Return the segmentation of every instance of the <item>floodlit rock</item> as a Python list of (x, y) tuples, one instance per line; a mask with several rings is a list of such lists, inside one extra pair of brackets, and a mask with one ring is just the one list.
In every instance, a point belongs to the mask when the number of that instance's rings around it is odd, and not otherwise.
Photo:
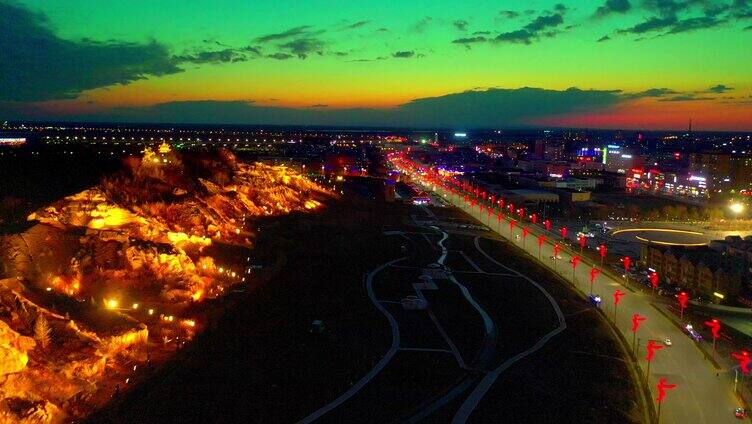
[(28, 360), (27, 352), (35, 347), (35, 342), (32, 338), (20, 335), (12, 329), (4, 322), (0, 320), (0, 376), (20, 372), (26, 367)]

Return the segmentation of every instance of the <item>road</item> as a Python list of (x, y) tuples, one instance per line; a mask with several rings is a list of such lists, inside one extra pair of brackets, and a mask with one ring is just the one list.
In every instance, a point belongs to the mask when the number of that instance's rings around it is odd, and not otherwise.
[[(417, 258), (401, 258), (384, 263), (367, 274), (365, 281), (366, 293), (374, 305), (385, 317), (391, 329), (392, 341), (387, 351), (369, 372), (338, 397), (303, 419), (300, 423), (356, 421), (363, 422), (421, 422), (427, 419), (438, 419), (460, 423), (467, 422), (501, 373), (517, 362), (538, 351), (551, 339), (566, 328), (564, 315), (554, 299), (542, 286), (505, 266), (480, 250), (477, 243), (468, 245), (459, 242), (449, 249), (450, 234), (436, 226), (429, 226), (422, 223), (428, 221), (441, 222), (429, 208), (419, 208), (426, 215), (413, 217), (417, 231), (388, 231), (387, 236), (402, 237), (413, 246), (421, 245), (424, 250)], [(467, 276), (474, 284), (489, 284), (499, 279), (532, 284), (540, 295), (526, 297), (529, 310), (550, 309), (548, 314), (538, 312), (539, 325), (546, 330), (528, 329), (526, 340), (512, 340), (510, 334), (501, 342), (495, 319), (475, 297), (472, 289), (463, 282)], [(429, 263), (454, 266), (444, 279), (427, 280), (419, 278)], [(404, 311), (399, 301), (411, 293), (427, 302), (428, 308), (422, 311)], [(426, 375), (425, 384), (395, 385), (391, 375), (408, 382), (416, 375)], [(519, 345), (513, 355), (497, 351), (501, 343)], [(480, 232), (476, 231), (451, 237), (472, 240)], [(395, 396), (405, 403), (393, 401)], [(501, 312), (494, 309), (495, 318)], [(414, 405), (405, 400), (415, 400)]]
[[(671, 347), (658, 351), (650, 368), (650, 388), (655, 397), (658, 378), (665, 378), (670, 384), (676, 384), (677, 388), (669, 392), (662, 408), (661, 423), (725, 423), (737, 422), (732, 411), (739, 405), (733, 394), (733, 372), (729, 369), (716, 376), (716, 371), (690, 339), (671, 322), (651, 305), (652, 295), (636, 292), (604, 274), (600, 274), (596, 280), (594, 292), (601, 295), (608, 316), (613, 319), (612, 297), (616, 288), (626, 293), (618, 307), (616, 318), (616, 326), (628, 341), (632, 341), (631, 324), (632, 314), (637, 313), (647, 318), (639, 329), (637, 336), (641, 347), (637, 352), (641, 367), (646, 368), (644, 345), (648, 339), (658, 340), (671, 339), (673, 343)], [(521, 224), (511, 231), (506, 220), (498, 222), (495, 216), (491, 216), (475, 207), (465, 204), (459, 196), (453, 196), (438, 186), (433, 186), (440, 194), (503, 237), (516, 244), (534, 258), (539, 256), (536, 237), (543, 229), (531, 228), (527, 240), (523, 240)], [(562, 259), (557, 261), (549, 259), (553, 254), (553, 243), (550, 233), (546, 233), (548, 240), (542, 245), (540, 253), (541, 263), (552, 270), (556, 268), (558, 273), (571, 282), (574, 276), (575, 286), (584, 293), (589, 293), (589, 277), (592, 264), (581, 262), (574, 273), (570, 264), (572, 254), (566, 250), (561, 252)]]

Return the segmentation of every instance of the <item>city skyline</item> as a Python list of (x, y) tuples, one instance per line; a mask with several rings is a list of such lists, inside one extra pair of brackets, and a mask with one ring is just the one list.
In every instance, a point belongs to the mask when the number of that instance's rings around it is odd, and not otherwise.
[(593, 2), (482, 2), (459, 8), (448, 2), (397, 4), (326, 2), (281, 2), (258, 4), (230, 1), (215, 5), (209, 2), (171, 3), (128, 2), (102, 7), (93, 1), (83, 0), (62, 7), (48, 0), (0, 2), (0, 61), (4, 77), (0, 78), (0, 119), (109, 121), (220, 124), (341, 125), (479, 128), (548, 126), (641, 129), (685, 129), (691, 118), (697, 130), (752, 130), (752, 86), (746, 65), (752, 60), (752, 51), (743, 47), (752, 41), (752, 5), (748, 1), (702, 2), (608, 0)]

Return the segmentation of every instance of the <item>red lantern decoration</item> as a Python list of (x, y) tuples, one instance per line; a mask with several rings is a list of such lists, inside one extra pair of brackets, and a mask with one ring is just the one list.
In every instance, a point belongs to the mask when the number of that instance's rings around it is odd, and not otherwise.
[(594, 267), (592, 267), (590, 273), (590, 280), (591, 284), (593, 283), (599, 274), (600, 272), (600, 270)]
[(739, 353), (732, 353), (732, 357), (734, 357), (739, 363), (740, 368), (743, 374), (748, 375), (749, 373), (749, 364), (752, 359), (747, 351), (743, 351)]
[(550, 231), (551, 229), (552, 224), (550, 220), (545, 220), (543, 223), (546, 230), (546, 231)]
[(655, 354), (655, 351), (660, 350), (664, 348), (664, 346), (662, 345), (657, 344), (654, 340), (649, 340), (646, 346), (647, 352), (646, 360), (651, 363), (653, 359)]
[(572, 268), (575, 269), (576, 269), (581, 259), (579, 256), (573, 256), (571, 260)]
[(635, 333), (639, 330), (638, 329), (642, 322), (644, 322), (647, 318), (637, 313), (634, 313), (632, 317), (632, 325), (631, 330), (634, 334)]
[(565, 238), (566, 240), (567, 234), (567, 228), (565, 227), (561, 227), (560, 231), (562, 238)]
[(681, 292), (677, 295), (677, 299), (682, 310), (682, 311), (687, 308), (689, 299), (689, 295), (685, 292)]
[(705, 324), (706, 326), (710, 327), (713, 339), (718, 339), (720, 336), (720, 331), (721, 327), (720, 323), (717, 319), (713, 319), (710, 321), (706, 321)]
[(621, 298), (626, 294), (617, 289), (614, 293), (613, 295), (614, 299), (614, 305), (617, 307), (621, 300)]
[(658, 395), (656, 399), (658, 403), (662, 403), (666, 396), (666, 390), (670, 390), (675, 388), (677, 386), (674, 384), (667, 384), (666, 379), (664, 378), (660, 378), (658, 383), (657, 385)]

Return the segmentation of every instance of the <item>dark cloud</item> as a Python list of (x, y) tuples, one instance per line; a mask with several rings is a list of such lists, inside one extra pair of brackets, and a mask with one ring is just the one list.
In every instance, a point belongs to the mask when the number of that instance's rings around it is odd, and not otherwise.
[(669, 95), (680, 94), (674, 90), (667, 88), (652, 88), (641, 92), (624, 94), (623, 97), (626, 99), (635, 99), (649, 97), (655, 98), (656, 97), (663, 97)]
[(463, 20), (456, 20), (452, 23), (454, 27), (460, 31), (466, 31), (469, 24), (467, 21)]
[(701, 2), (696, 0), (681, 0), (677, 1), (673, 0), (643, 0), (643, 4), (644, 8), (665, 17), (670, 16), (674, 16), (678, 13), (686, 10)]
[(720, 1), (715, 2), (704, 0), (643, 0), (641, 6), (645, 11), (650, 12), (652, 16), (645, 17), (642, 21), (630, 27), (618, 29), (616, 34), (642, 34), (653, 33), (659, 36), (666, 36), (719, 27), (748, 17), (752, 18), (752, 7), (747, 0), (736, 0), (732, 2)]
[(219, 63), (240, 62), (248, 60), (248, 57), (243, 50), (239, 50), (231, 48), (214, 51), (204, 51), (189, 55), (176, 56), (175, 60), (179, 62), (186, 62), (198, 64), (213, 63)]
[(522, 28), (515, 31), (505, 32), (496, 36), (496, 41), (515, 43), (529, 44), (541, 38), (541, 36), (549, 36), (555, 33), (542, 30), (549, 28), (554, 28), (564, 23), (564, 17), (559, 12), (551, 15), (543, 15), (539, 16)]
[(530, 44), (534, 41), (536, 41), (543, 37), (550, 37), (555, 36), (558, 32), (553, 30), (564, 22), (563, 16), (568, 9), (562, 4), (556, 4), (553, 11), (545, 12), (534, 19), (520, 29), (500, 34), (494, 39), (499, 42), (505, 42), (526, 44)]
[(271, 41), (284, 40), (296, 37), (303, 35), (308, 35), (312, 27), (309, 25), (304, 25), (302, 26), (294, 27), (282, 32), (269, 34), (257, 37), (256, 41), (263, 43), (266, 43)]
[(669, 28), (677, 22), (676, 16), (663, 17), (653, 17), (647, 18), (642, 22), (628, 28), (619, 30), (618, 33), (625, 33), (640, 34)]
[(622, 14), (628, 12), (632, 6), (629, 0), (606, 0), (606, 2), (596, 10), (595, 15), (599, 17), (603, 17), (609, 15), (613, 13), (618, 13)]
[(368, 20), (362, 20), (364, 21), (359, 21), (354, 23), (347, 26), (347, 28), (352, 29), (354, 29), (362, 27), (370, 23), (372, 21)]
[(309, 55), (314, 53), (321, 55), (323, 54), (324, 43), (320, 40), (316, 38), (299, 38), (279, 45), (278, 47), (283, 50), (296, 56), (301, 59), (306, 59)]
[(487, 35), (491, 34), (491, 31), (476, 31), (471, 34), (478, 36), (476, 35)]
[(397, 107), (385, 109), (370, 109), (366, 108), (342, 109), (322, 107), (291, 108), (263, 106), (244, 101), (186, 101), (172, 102), (143, 107), (117, 108), (95, 115), (70, 117), (75, 120), (94, 121), (217, 124), (245, 124), (351, 126), (436, 127), (449, 128), (457, 127), (474, 128), (522, 127), (534, 125), (537, 120), (559, 115), (603, 110), (618, 105), (623, 100), (617, 91), (583, 90), (572, 88), (565, 90), (550, 90), (526, 87), (517, 89), (491, 89), (450, 94), (443, 96), (417, 99)]
[(711, 87), (706, 91), (719, 94), (734, 90), (734, 88), (732, 87), (728, 87), (722, 84), (718, 84), (718, 85)]
[(265, 57), (278, 60), (287, 60), (293, 58), (294, 56), (290, 54), (281, 52), (277, 52), (275, 53), (269, 54)]
[(392, 57), (397, 58), (411, 58), (415, 56), (415, 52), (413, 51), (399, 51), (392, 53)]
[(603, 42), (611, 40), (611, 37), (607, 35), (604, 35), (604, 36), (598, 39), (597, 42)]
[(247, 46), (240, 49), (243, 51), (251, 53), (255, 55), (261, 55), (262, 53), (260, 47), (254, 46)]
[(713, 16), (703, 16), (699, 17), (689, 18), (676, 22), (666, 34), (675, 34), (692, 31), (700, 29), (712, 28), (721, 25), (727, 21), (724, 19)]
[[(301, 59), (306, 59), (309, 55), (314, 54), (323, 55), (325, 43), (317, 36), (323, 34), (326, 30), (315, 30), (311, 25), (304, 25), (291, 28), (283, 32), (264, 35), (256, 38), (255, 41), (262, 43), (268, 43), (277, 48), (277, 52), (266, 57), (283, 60), (291, 58), (289, 55), (293, 55)], [(354, 28), (364, 25), (369, 21), (359, 21), (349, 26)]]
[(502, 16), (509, 19), (514, 19), (520, 16), (520, 12), (509, 10), (503, 10), (498, 13)]
[(476, 37), (471, 37), (459, 38), (452, 41), (453, 42), (451, 43), (464, 45), (466, 48), (470, 48), (471, 45), (488, 41), (487, 37), (481, 36), (474, 36)]
[(126, 84), (133, 81), (150, 77), (177, 73), (182, 71), (166, 47), (156, 42), (142, 44), (111, 40), (105, 41), (81, 40), (77, 41), (61, 39), (49, 28), (46, 16), (10, 3), (0, 2), (0, 101), (34, 101), (77, 97), (82, 91), (119, 84)]

